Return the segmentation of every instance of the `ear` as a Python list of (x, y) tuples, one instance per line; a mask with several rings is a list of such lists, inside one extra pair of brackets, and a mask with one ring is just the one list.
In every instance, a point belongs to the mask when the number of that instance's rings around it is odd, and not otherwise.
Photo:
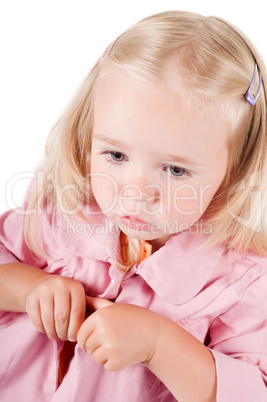
[(98, 298), (86, 296), (86, 301), (87, 311), (88, 309), (90, 313), (94, 313), (93, 312), (108, 306), (114, 304), (110, 300), (101, 298)]

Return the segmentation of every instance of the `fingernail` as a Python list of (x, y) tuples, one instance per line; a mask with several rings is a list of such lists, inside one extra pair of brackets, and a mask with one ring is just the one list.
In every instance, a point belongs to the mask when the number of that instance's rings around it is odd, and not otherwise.
[(68, 340), (71, 342), (76, 342), (76, 339), (74, 338), (69, 338)]

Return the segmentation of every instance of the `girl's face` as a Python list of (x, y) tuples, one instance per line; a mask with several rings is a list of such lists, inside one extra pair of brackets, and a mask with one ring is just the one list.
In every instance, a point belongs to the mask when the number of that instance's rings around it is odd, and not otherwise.
[(142, 81), (134, 78), (121, 69), (114, 69), (100, 79), (96, 92), (91, 161), (91, 183), (94, 196), (103, 213), (116, 223), (123, 232), (131, 237), (146, 240), (154, 240), (160, 248), (172, 234), (188, 228), (200, 219), (220, 185), (226, 173), (228, 156), (228, 131), (226, 123), (217, 112), (212, 115), (196, 113), (192, 110), (186, 110), (179, 94), (161, 83), (146, 84)]

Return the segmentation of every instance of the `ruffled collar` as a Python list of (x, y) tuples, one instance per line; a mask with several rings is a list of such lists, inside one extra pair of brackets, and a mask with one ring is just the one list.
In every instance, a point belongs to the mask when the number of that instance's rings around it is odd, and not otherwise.
[(207, 235), (192, 234), (186, 231), (172, 236), (163, 247), (139, 264), (136, 268), (136, 273), (143, 277), (150, 287), (164, 300), (172, 304), (182, 304), (193, 298), (205, 285), (211, 276), (225, 250), (222, 246), (216, 246), (200, 249), (207, 240)]
[[(174, 235), (167, 241), (165, 245), (131, 269), (127, 277), (137, 274), (141, 276), (156, 293), (164, 300), (172, 304), (182, 304), (193, 298), (205, 285), (211, 276), (225, 250), (223, 246), (215, 246), (200, 249), (207, 240), (207, 235), (193, 234), (189, 231), (185, 231)], [(69, 224), (69, 227), (65, 225), (60, 235), (62, 241), (66, 244), (67, 240), (69, 254), (84, 258), (89, 257), (101, 261), (113, 263), (112, 256), (119, 259), (120, 251), (120, 231), (115, 224), (105, 217), (97, 207), (89, 209), (91, 210), (85, 214), (88, 220), (88, 224), (80, 217), (75, 216)]]

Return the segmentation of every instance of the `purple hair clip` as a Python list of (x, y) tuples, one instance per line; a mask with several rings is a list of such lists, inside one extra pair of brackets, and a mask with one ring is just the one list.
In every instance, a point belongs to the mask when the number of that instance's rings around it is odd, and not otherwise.
[(251, 92), (255, 83), (256, 79), (257, 72), (258, 68), (257, 67), (257, 63), (255, 62), (254, 72), (251, 83), (245, 96), (247, 101), (251, 106), (255, 106), (257, 100), (259, 96), (261, 89), (261, 74), (259, 70), (259, 87), (257, 92), (255, 96)]

